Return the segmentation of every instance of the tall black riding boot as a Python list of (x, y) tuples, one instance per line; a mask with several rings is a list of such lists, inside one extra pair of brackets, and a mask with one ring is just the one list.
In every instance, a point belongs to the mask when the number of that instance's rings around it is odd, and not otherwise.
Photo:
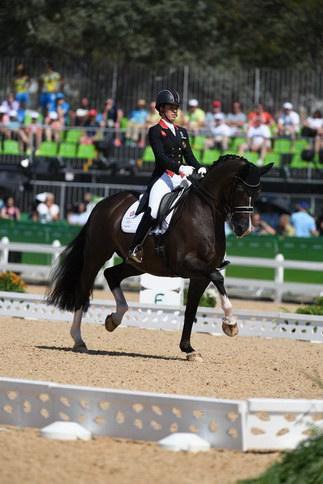
[(151, 212), (150, 207), (143, 215), (135, 234), (130, 248), (128, 254), (127, 261), (129, 260), (134, 261), (138, 263), (142, 263), (143, 253), (143, 244), (150, 231), (154, 224), (156, 220), (150, 215)]

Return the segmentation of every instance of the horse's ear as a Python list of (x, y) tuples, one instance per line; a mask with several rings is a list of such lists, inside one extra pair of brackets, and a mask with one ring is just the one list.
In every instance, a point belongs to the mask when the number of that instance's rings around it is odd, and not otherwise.
[(274, 165), (274, 163), (270, 163), (266, 165), (259, 168), (259, 170), (260, 176), (261, 176), (268, 172)]

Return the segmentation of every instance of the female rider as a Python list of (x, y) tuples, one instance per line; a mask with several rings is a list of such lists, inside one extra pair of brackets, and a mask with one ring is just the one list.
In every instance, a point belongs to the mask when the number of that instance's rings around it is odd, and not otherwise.
[[(187, 186), (189, 182), (186, 178), (192, 174), (195, 168), (199, 174), (204, 176), (207, 168), (201, 167), (199, 163), (192, 152), (187, 132), (185, 128), (178, 126), (174, 124), (180, 103), (180, 97), (177, 92), (168, 90), (163, 90), (157, 95), (156, 108), (160, 115), (161, 119), (158, 124), (150, 128), (148, 135), (150, 145), (154, 153), (156, 165), (151, 179), (148, 207), (144, 213), (136, 232), (132, 244), (128, 253), (128, 260), (134, 261), (138, 263), (142, 262), (143, 254), (143, 250), (142, 246), (145, 240), (156, 220), (160, 202), (163, 196), (179, 186)], [(183, 159), (187, 163), (183, 165)]]

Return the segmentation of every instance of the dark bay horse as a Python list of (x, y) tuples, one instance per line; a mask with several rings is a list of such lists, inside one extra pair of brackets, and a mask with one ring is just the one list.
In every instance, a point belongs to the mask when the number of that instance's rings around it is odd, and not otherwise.
[(121, 324), (123, 316), (128, 308), (120, 283), (127, 277), (148, 273), (158, 276), (177, 276), (190, 279), (180, 349), (187, 354), (189, 360), (197, 360), (202, 358), (193, 348), (190, 342), (192, 326), (200, 299), (210, 282), (214, 283), (219, 293), (224, 314), (222, 329), (229, 337), (238, 334), (237, 324), (232, 313), (232, 306), (226, 293), (223, 277), (219, 269), (225, 253), (225, 240), (224, 221), (230, 220), (233, 231), (239, 238), (251, 232), (251, 216), (254, 201), (260, 192), (260, 177), (271, 169), (272, 163), (260, 168), (241, 157), (234, 155), (225, 155), (212, 165), (203, 179), (192, 184), (190, 191), (180, 209), (174, 214), (169, 228), (163, 237), (167, 254), (167, 260), (156, 254), (153, 235), (148, 237), (144, 245), (144, 258), (141, 264), (124, 262), (127, 254), (133, 235), (121, 231), (121, 220), (128, 207), (136, 200), (136, 196), (128, 192), (122, 192), (102, 200), (94, 208), (86, 224), (72, 242), (65, 248), (51, 274), (46, 302), (61, 309), (75, 312), (71, 330), (75, 351), (86, 352), (87, 348), (81, 336), (81, 323), (83, 311), (87, 309), (96, 276), (106, 261), (115, 253), (125, 259), (121, 264), (105, 269), (104, 274), (116, 302), (116, 311), (106, 317), (105, 326), (108, 331), (113, 331)]

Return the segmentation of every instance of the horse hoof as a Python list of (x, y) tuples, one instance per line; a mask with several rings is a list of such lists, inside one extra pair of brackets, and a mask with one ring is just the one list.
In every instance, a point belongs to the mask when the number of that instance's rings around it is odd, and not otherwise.
[(75, 344), (73, 348), (73, 352), (84, 353), (88, 353), (88, 351), (87, 347), (85, 343), (81, 343), (83, 344), (79, 344), (77, 345)]
[(118, 326), (118, 324), (114, 322), (112, 315), (108, 315), (105, 321), (105, 327), (108, 332), (113, 332)]
[(232, 337), (236, 336), (239, 332), (239, 331), (237, 323), (233, 325), (229, 325), (224, 323), (222, 325), (222, 329), (224, 333), (225, 334), (230, 337)]
[(190, 361), (204, 361), (202, 355), (200, 353), (194, 352), (192, 353), (187, 354), (187, 360)]

